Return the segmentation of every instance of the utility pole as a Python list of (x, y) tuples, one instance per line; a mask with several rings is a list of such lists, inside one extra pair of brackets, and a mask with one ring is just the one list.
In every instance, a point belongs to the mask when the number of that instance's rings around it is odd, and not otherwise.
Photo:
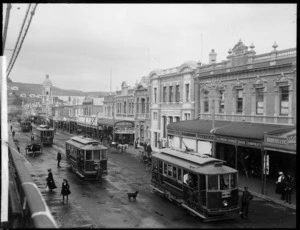
[(3, 51), (3, 55), (4, 55), (5, 43), (6, 41), (7, 31), (9, 20), (10, 15), (10, 11), (12, 7), (10, 3), (8, 3), (7, 6), (6, 15), (5, 24), (3, 36), (3, 48), (2, 46)]

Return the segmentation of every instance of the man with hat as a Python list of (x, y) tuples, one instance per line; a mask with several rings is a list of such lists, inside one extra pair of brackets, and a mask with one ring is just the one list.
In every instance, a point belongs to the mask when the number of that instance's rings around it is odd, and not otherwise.
[(47, 182), (46, 188), (48, 185), (48, 187), (50, 191), (50, 192), (54, 189), (58, 187), (55, 185), (55, 184), (52, 172), (51, 173), (51, 168), (48, 169), (49, 174), (48, 172), (48, 177), (46, 178)]
[(276, 186), (276, 193), (281, 194), (281, 200), (284, 200), (285, 198), (285, 177), (283, 173), (283, 172), (280, 171), (279, 174), (278, 181), (277, 179)]
[(57, 159), (58, 163), (57, 166), (60, 167), (60, 162), (62, 158), (60, 151), (58, 151), (57, 155)]
[(241, 218), (248, 218), (248, 212), (250, 200), (254, 199), (253, 198), (253, 195), (248, 191), (248, 187), (246, 187), (248, 186), (244, 187), (244, 189), (241, 200), (241, 209), (240, 214)]

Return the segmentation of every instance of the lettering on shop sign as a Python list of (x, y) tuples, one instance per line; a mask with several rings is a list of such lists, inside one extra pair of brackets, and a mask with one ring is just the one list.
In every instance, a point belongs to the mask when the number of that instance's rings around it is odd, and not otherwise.
[(254, 146), (261, 146), (261, 144), (260, 143), (247, 141), (247, 145)]
[(286, 139), (277, 138), (271, 137), (267, 137), (267, 142), (270, 143), (280, 144), (285, 145), (286, 143)]
[(171, 110), (169, 111), (162, 111), (162, 115), (173, 115), (180, 116), (180, 111), (175, 111)]
[(199, 135), (198, 133), (197, 138), (205, 139), (212, 140), (215, 138), (213, 136)]
[(236, 141), (239, 143), (237, 144), (246, 145), (246, 141), (240, 140)]
[(287, 144), (288, 144), (296, 145), (296, 135), (290, 135), (292, 136), (287, 136)]

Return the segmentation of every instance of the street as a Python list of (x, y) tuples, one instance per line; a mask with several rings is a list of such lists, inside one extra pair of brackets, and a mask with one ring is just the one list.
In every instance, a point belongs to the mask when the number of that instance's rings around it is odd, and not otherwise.
[[(20, 131), (19, 123), (14, 122), (13, 126), (16, 133), (15, 138), (19, 141), (21, 153), (26, 159), (26, 166), (29, 169), (34, 181), (40, 190), (43, 196), (60, 228), (87, 228), (91, 227), (98, 228), (296, 228), (296, 211), (275, 204), (255, 197), (250, 204), (249, 219), (242, 219), (240, 218), (215, 222), (204, 223), (197, 217), (190, 214), (181, 208), (165, 199), (152, 192), (150, 187), (151, 173), (145, 170), (145, 165), (139, 161), (131, 146), (126, 153), (119, 153), (115, 151), (111, 151), (108, 155), (108, 175), (101, 183), (98, 181), (84, 181), (67, 167), (64, 144), (72, 135), (57, 130), (54, 140), (54, 145), (50, 147), (43, 147), (43, 154), (38, 154), (34, 157), (30, 155), (25, 154), (26, 143), (30, 141), (30, 133), (24, 133)], [(69, 181), (71, 192), (68, 203), (63, 204), (60, 194), (61, 184), (64, 177)], [(46, 187), (47, 168), (52, 168), (54, 178), (57, 188), (51, 194)], [(134, 192), (139, 191), (136, 201), (134, 200), (128, 200), (127, 192)], [(61, 150), (62, 156), (61, 167), (57, 167), (56, 155), (58, 150)]]

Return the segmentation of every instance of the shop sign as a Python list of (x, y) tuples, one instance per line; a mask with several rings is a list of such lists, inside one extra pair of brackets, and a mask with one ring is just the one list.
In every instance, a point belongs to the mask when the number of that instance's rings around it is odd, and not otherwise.
[(287, 144), (294, 145), (296, 145), (296, 134), (288, 136), (287, 137)]
[(161, 112), (162, 116), (180, 116), (180, 114), (181, 116), (180, 111), (168, 110), (164, 110)]
[(248, 141), (246, 142), (247, 144), (248, 145), (250, 146), (261, 147), (261, 143), (257, 142)]
[(236, 139), (232, 139), (224, 137), (216, 137), (216, 140), (219, 141), (230, 143), (235, 145), (236, 143)]
[(208, 140), (213, 140), (214, 138), (214, 136), (210, 136), (206, 135), (197, 134), (197, 138)]
[(284, 145), (286, 144), (286, 139), (280, 138), (271, 137), (267, 137), (266, 140), (267, 143), (279, 144)]
[(263, 173), (267, 175), (269, 175), (269, 155), (266, 154), (264, 158), (264, 163), (263, 161), (264, 168)]

